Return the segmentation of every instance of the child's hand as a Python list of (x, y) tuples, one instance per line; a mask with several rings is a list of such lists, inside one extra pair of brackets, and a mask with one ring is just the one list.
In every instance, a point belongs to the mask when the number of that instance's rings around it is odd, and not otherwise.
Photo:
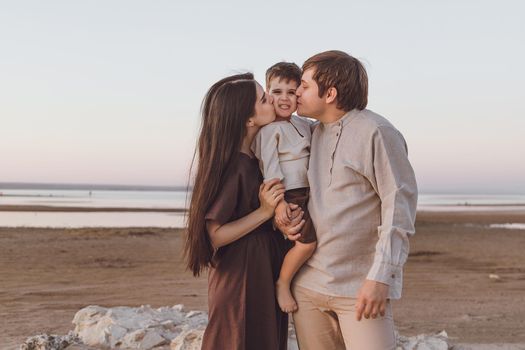
[(283, 199), (277, 204), (275, 211), (275, 220), (278, 225), (285, 226), (290, 224), (291, 210), (287, 202)]

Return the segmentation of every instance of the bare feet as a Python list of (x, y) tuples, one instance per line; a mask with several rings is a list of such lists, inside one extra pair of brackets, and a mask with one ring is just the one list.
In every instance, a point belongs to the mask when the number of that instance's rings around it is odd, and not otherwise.
[(276, 283), (276, 289), (277, 299), (280, 307), (283, 312), (290, 313), (294, 312), (298, 309), (296, 302), (291, 293), (290, 289), (290, 285), (282, 282), (279, 279)]

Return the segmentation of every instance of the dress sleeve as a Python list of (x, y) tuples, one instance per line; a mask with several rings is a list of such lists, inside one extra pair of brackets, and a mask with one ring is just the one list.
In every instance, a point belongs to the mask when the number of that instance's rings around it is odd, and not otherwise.
[(238, 198), (240, 183), (240, 175), (238, 171), (234, 171), (227, 175), (223, 185), (221, 185), (219, 192), (206, 214), (204, 219), (216, 221), (221, 225), (223, 225), (233, 220), (233, 217), (236, 211), (236, 207), (238, 202)]

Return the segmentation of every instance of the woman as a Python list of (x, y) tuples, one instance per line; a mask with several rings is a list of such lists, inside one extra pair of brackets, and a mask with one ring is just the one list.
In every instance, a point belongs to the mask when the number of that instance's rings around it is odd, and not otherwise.
[(208, 284), (209, 322), (203, 338), (202, 349), (248, 349), (286, 349), (288, 320), (286, 314), (281, 311), (276, 300), (274, 286), (288, 245), (280, 233), (274, 231), (270, 222), (277, 204), (284, 196), (284, 186), (276, 179), (263, 184), (257, 160), (251, 151), (250, 146), (258, 130), (275, 119), (275, 113), (271, 98), (254, 79), (251, 73), (227, 77), (213, 85), (204, 99), (202, 111), (202, 126), (198, 143), (198, 164), (189, 212), (188, 231), (185, 249), (188, 266), (196, 277), (210, 267)]

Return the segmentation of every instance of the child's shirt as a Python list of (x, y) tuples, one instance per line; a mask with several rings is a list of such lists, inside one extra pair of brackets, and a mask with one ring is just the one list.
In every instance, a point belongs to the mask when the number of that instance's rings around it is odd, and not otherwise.
[(311, 128), (312, 123), (307, 119), (292, 115), (289, 120), (273, 122), (261, 128), (253, 141), (251, 148), (255, 155), (259, 160), (259, 165), (265, 181), (275, 178), (280, 178), (286, 190), (309, 187), (307, 175), (310, 154)]

